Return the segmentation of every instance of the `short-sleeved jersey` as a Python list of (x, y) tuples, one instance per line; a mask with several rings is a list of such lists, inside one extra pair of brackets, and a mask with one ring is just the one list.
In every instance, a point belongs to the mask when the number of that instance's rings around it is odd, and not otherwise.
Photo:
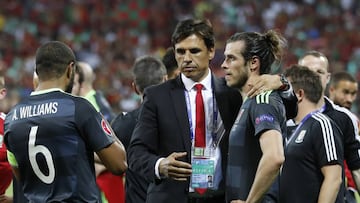
[[(360, 142), (358, 122), (357, 118), (349, 111), (344, 108), (334, 104), (332, 101), (325, 97), (325, 107), (322, 113), (329, 117), (330, 119), (334, 121), (342, 133), (340, 135), (341, 140), (343, 144), (344, 154), (344, 158), (348, 165), (350, 170), (355, 170), (360, 168)], [(289, 136), (297, 127), (292, 120), (287, 121), (288, 131)]]
[(12, 178), (12, 173), (11, 168), (9, 164), (7, 159), (6, 146), (4, 142), (4, 121), (6, 116), (4, 113), (0, 112), (0, 178), (0, 194), (4, 194), (6, 189), (7, 189), (11, 182)]
[(227, 184), (226, 195), (227, 201), (236, 200), (234, 199), (246, 200), (254, 180), (259, 162), (261, 158), (262, 154), (259, 141), (261, 134), (265, 131), (272, 130), (276, 130), (282, 133), (286, 133), (286, 123), (285, 108), (278, 92), (269, 91), (250, 99), (246, 99), (241, 108), (230, 133), (229, 142), (229, 149), (226, 186)]
[(5, 121), (5, 142), (10, 153), (15, 159), (9, 163), (19, 169), (22, 184), (25, 197), (32, 202), (98, 202), (98, 191), (95, 180), (94, 169), (94, 159), (93, 155), (94, 151), (98, 151), (108, 146), (114, 142), (114, 135), (108, 123), (95, 109), (86, 99), (68, 94), (58, 89), (52, 89), (45, 91), (33, 92), (30, 97), (16, 105), (8, 114)]
[(350, 170), (355, 170), (360, 168), (360, 141), (357, 119), (352, 113), (345, 108), (335, 105), (332, 101), (327, 98), (325, 98), (326, 107), (323, 113), (332, 119), (339, 127), (342, 132), (343, 137), (342, 137), (344, 152), (344, 157)]
[[(325, 115), (319, 112), (313, 114), (300, 125), (290, 137), (287, 142), (285, 149), (285, 162), (284, 162), (280, 177), (280, 202), (302, 203), (306, 202), (308, 203), (317, 202), (320, 190), (324, 177), (321, 171), (321, 168), (328, 165), (333, 165), (337, 164), (342, 166), (343, 162), (343, 148), (340, 134), (342, 133), (335, 123)], [(343, 202), (344, 193), (341, 188), (336, 202)]]

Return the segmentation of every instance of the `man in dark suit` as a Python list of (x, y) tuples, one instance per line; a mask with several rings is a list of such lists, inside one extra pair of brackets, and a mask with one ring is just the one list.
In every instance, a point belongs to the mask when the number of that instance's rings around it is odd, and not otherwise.
[[(163, 63), (158, 59), (154, 57), (150, 56), (144, 56), (138, 58), (135, 62), (132, 69), (134, 80), (132, 86), (136, 93), (140, 96), (142, 101), (144, 89), (150, 86), (159, 84), (165, 81), (167, 77), (166, 69)], [(125, 203), (146, 203), (146, 195), (149, 182), (136, 171), (129, 168), (126, 172), (125, 191)], [(125, 149), (127, 149), (135, 126), (137, 122), (140, 108), (138, 108), (130, 112), (125, 113), (121, 113), (112, 121), (111, 125), (116, 135), (119, 139), (124, 145)]]
[[(151, 182), (147, 192), (147, 202), (170, 202), (174, 203), (195, 202), (218, 203), (225, 202), (224, 187), (225, 168), (227, 164), (228, 136), (242, 102), (242, 98), (239, 91), (228, 87), (223, 78), (217, 78), (210, 72), (209, 63), (215, 53), (215, 42), (213, 30), (211, 24), (207, 21), (193, 20), (183, 20), (178, 24), (172, 36), (172, 41), (175, 52), (175, 56), (182, 74), (176, 78), (159, 85), (145, 89), (144, 100), (140, 113), (138, 122), (134, 130), (128, 151), (130, 168), (141, 173)], [(197, 138), (196, 133), (198, 127), (195, 104), (197, 92), (193, 87), (200, 83), (202, 87), (201, 93), (204, 105), (206, 129), (205, 146), (196, 147)], [(282, 85), (278, 76), (274, 76), (279, 83), (273, 81), (272, 85), (278, 85), (276, 88)], [(210, 174), (213, 178), (213, 183), (208, 186), (207, 179)], [(200, 153), (202, 158), (197, 160), (196, 158)]]

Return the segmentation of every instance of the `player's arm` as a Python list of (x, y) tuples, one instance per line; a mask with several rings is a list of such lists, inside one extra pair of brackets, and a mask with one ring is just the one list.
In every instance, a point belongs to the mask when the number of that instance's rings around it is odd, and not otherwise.
[(277, 75), (263, 74), (249, 82), (251, 83), (250, 84), (251, 88), (247, 95), (250, 97), (253, 97), (265, 91), (272, 90), (280, 90), (279, 92), (286, 109), (286, 118), (289, 119), (294, 118), (297, 114), (298, 111), (297, 106), (298, 101), (296, 96), (291, 86), (291, 85), (286, 78), (282, 75)]
[(18, 168), (18, 164), (16, 159), (13, 153), (8, 150), (7, 151), (7, 158), (10, 165), (12, 169), (12, 171), (14, 175), (17, 180), (20, 180), (20, 173)]
[(335, 202), (338, 193), (342, 182), (342, 167), (339, 165), (326, 165), (321, 168), (321, 171), (324, 177), (320, 190), (318, 202), (320, 203), (331, 202)]
[(360, 190), (360, 169), (355, 169), (357, 170), (352, 170), (351, 173), (356, 186), (357, 191), (359, 192)]
[(18, 167), (11, 166), (13, 174), (14, 174), (15, 178), (19, 181), (20, 179), (20, 173)]
[[(282, 87), (283, 84), (280, 79), (280, 76), (278, 75), (263, 74), (253, 79), (251, 79), (249, 86), (251, 86), (251, 88), (249, 92), (246, 94), (250, 97), (253, 97), (265, 91), (272, 90), (277, 90), (277, 89)], [(286, 91), (288, 89), (287, 87)]]
[(110, 171), (114, 174), (120, 175), (125, 172), (127, 168), (127, 164), (126, 153), (125, 149), (121, 142), (116, 138), (114, 139), (116, 139), (113, 143), (106, 147), (96, 152), (96, 153), (101, 161), (102, 164)]
[(259, 163), (254, 181), (250, 191), (246, 202), (258, 202), (268, 190), (276, 177), (279, 173), (280, 168), (285, 159), (282, 140), (282, 136), (280, 132), (276, 130), (268, 130), (261, 134), (259, 140), (261, 149), (263, 154), (259, 162)]

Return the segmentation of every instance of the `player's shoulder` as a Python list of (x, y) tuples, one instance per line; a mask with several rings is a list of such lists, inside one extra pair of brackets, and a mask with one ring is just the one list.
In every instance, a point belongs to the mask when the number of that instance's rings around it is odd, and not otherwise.
[(325, 114), (319, 111), (312, 114), (311, 115), (311, 119), (313, 119), (316, 126), (324, 130), (328, 131), (332, 129), (338, 129), (339, 127), (335, 121), (332, 118)]
[(280, 96), (278, 91), (269, 90), (255, 96), (254, 98), (254, 102), (256, 102), (256, 104), (271, 104), (275, 102), (276, 103), (281, 102), (282, 100)]
[(349, 122), (356, 124), (358, 119), (357, 118), (354, 114), (347, 109), (343, 107), (341, 107), (331, 102), (326, 102), (325, 110), (324, 113), (334, 120), (334, 121), (340, 125)]

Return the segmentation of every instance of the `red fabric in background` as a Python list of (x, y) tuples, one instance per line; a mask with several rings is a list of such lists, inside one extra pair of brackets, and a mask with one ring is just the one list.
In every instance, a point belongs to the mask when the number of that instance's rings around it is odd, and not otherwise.
[(344, 165), (345, 175), (347, 179), (347, 183), (346, 187), (350, 187), (356, 189), (355, 183), (350, 170), (348, 168), (346, 161), (344, 161)]
[(10, 166), (7, 160), (7, 156), (6, 147), (4, 143), (4, 136), (3, 138), (4, 132), (4, 123), (5, 115), (4, 113), (0, 113), (0, 194), (4, 194), (6, 190), (10, 184), (12, 180), (12, 171)]
[(109, 203), (124, 203), (125, 201), (125, 192), (123, 179), (123, 175), (119, 176), (117, 175), (113, 175), (110, 171), (106, 171), (102, 173), (97, 177), (96, 181), (100, 189), (105, 195), (105, 196)]

